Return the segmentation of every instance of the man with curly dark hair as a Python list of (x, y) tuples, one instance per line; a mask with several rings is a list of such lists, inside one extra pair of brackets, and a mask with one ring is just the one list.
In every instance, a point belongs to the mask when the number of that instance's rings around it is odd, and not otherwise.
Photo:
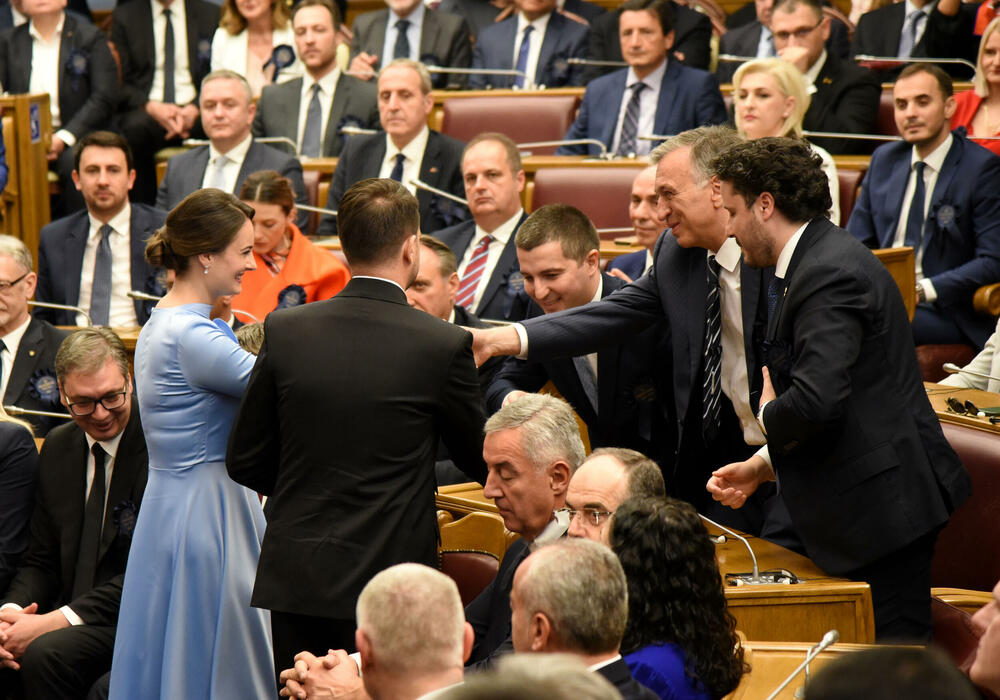
[(728, 232), (740, 244), (746, 264), (757, 267), (775, 265), (775, 279), (768, 291), (769, 317), (765, 339), (764, 385), (758, 418), (768, 443), (748, 461), (733, 463), (715, 471), (708, 487), (715, 499), (736, 509), (764, 482), (777, 480), (791, 520), (810, 557), (827, 572), (871, 584), (877, 638), (921, 641), (931, 638), (930, 567), (937, 535), (971, 491), (970, 478), (946, 440), (924, 390), (903, 299), (888, 271), (864, 246), (825, 217), (831, 201), (819, 159), (804, 142), (780, 138), (767, 138), (739, 144), (715, 159), (713, 167), (722, 184), (722, 201), (730, 216)]

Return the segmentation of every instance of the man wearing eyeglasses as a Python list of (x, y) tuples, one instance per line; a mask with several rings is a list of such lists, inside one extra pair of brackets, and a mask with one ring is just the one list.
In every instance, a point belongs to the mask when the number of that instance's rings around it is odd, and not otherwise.
[[(18, 239), (8, 235), (0, 235), (0, 344), (0, 394), (3, 398), (3, 405), (36, 411), (61, 412), (53, 364), (57, 349), (67, 334), (44, 321), (32, 318), (28, 312), (28, 302), (34, 294), (37, 278), (33, 270), (32, 257), (26, 246)], [(24, 417), (33, 427), (36, 437), (43, 437), (55, 426), (63, 422), (59, 417), (26, 415)]]
[(146, 482), (148, 457), (138, 411), (134, 403), (127, 356), (121, 340), (107, 328), (88, 328), (75, 331), (61, 345), (55, 359), (60, 400), (73, 417), (73, 422), (55, 428), (45, 440), (39, 459), (39, 483), (28, 548), (18, 572), (0, 603), (0, 691), (18, 689), (27, 700), (84, 698), (93, 683), (110, 669), (122, 582), (132, 534)]
[[(830, 19), (824, 17), (821, 0), (776, 0), (772, 11), (771, 26), (775, 48), (779, 57), (792, 63), (804, 74), (811, 100), (802, 125), (805, 130), (847, 133), (871, 133), (875, 131), (881, 88), (878, 78), (870, 71), (828, 52), (825, 43), (830, 34)], [(838, 139), (816, 138), (812, 142), (834, 154), (867, 152), (866, 141), (858, 139)]]

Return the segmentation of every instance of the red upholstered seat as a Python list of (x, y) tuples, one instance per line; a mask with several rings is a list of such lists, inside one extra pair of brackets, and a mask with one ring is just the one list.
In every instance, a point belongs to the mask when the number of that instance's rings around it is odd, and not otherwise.
[[(441, 132), (466, 142), (482, 132), (499, 132), (508, 136), (516, 143), (562, 140), (575, 118), (580, 101), (579, 95), (558, 95), (456, 97), (445, 99), (442, 104), (443, 114)], [(532, 155), (550, 155), (556, 148), (531, 148)]]
[(845, 227), (852, 211), (866, 170), (842, 167), (838, 171), (840, 209), (841, 213), (840, 226)]
[[(627, 228), (631, 226), (628, 211), (632, 182), (640, 170), (647, 166), (644, 162), (636, 162), (634, 167), (594, 167), (540, 168), (535, 175), (534, 188), (530, 203), (531, 210), (535, 210), (546, 204), (561, 202), (578, 208), (589, 216), (596, 228)], [(611, 233), (601, 238), (618, 238), (628, 233)]]
[(441, 571), (453, 579), (458, 587), (463, 606), (467, 605), (478, 596), (495, 577), (499, 568), (499, 562), (495, 556), (486, 552), (468, 551), (440, 551), (439, 556)]
[(875, 133), (890, 136), (897, 136), (899, 133), (896, 126), (894, 115), (894, 105), (893, 96), (891, 90), (883, 90), (880, 97), (880, 101), (877, 116)]
[(938, 345), (925, 345), (917, 346), (916, 350), (918, 362), (924, 381), (929, 382), (939, 382), (948, 375), (942, 368), (943, 364), (950, 362), (962, 367), (970, 363), (977, 353), (976, 348), (967, 345), (957, 344), (940, 344)]

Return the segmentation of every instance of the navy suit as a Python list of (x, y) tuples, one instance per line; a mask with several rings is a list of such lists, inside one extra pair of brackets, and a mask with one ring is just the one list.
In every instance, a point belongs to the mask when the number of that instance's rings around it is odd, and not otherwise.
[[(923, 238), (923, 274), (932, 282), (938, 299), (928, 307), (921, 306), (917, 309), (949, 317), (958, 327), (966, 339), (955, 339), (982, 348), (994, 328), (994, 318), (976, 313), (971, 304), (977, 287), (1000, 281), (1000, 158), (968, 140), (958, 132), (953, 132), (953, 140), (930, 200)], [(912, 146), (903, 142), (894, 142), (880, 147), (873, 153), (860, 195), (846, 227), (854, 236), (870, 248), (891, 247), (897, 230), (903, 198), (909, 175)], [(914, 334), (920, 341), (919, 317), (914, 320)]]
[(0, 422), (0, 590), (5, 590), (16, 573), (21, 557), (27, 546), (29, 522), (33, 511), (35, 490), (38, 477), (37, 463), (38, 453), (31, 433), (18, 424), (11, 422)]
[(516, 569), (531, 553), (527, 542), (519, 538), (507, 548), (496, 575), (487, 587), (471, 602), (465, 607), (465, 617), (474, 630), (474, 644), (466, 665), (484, 668), (491, 666), (494, 659), (506, 653), (512, 653), (510, 594)]
[[(40, 236), (38, 264), (38, 279), (35, 294), (36, 300), (78, 306), (83, 258), (90, 227), (88, 211), (84, 210), (49, 224), (42, 228)], [(165, 221), (165, 212), (140, 204), (132, 204), (130, 220), (130, 267), (131, 289), (158, 295), (165, 293), (156, 277), (156, 270), (145, 261), (145, 242)], [(57, 325), (76, 326), (75, 312), (35, 307), (34, 316)], [(154, 302), (133, 300), (137, 320), (140, 326), (148, 320)]]
[(619, 256), (610, 261), (607, 266), (607, 271), (617, 269), (621, 271), (633, 280), (638, 279), (644, 272), (646, 262), (647, 252), (644, 248), (643, 250), (637, 251)]
[[(534, 84), (552, 87), (582, 85), (582, 67), (568, 64), (569, 58), (587, 58), (589, 27), (554, 12), (549, 18), (539, 55)], [(520, 40), (517, 36), (518, 18), (516, 14), (503, 21), (483, 29), (477, 38), (473, 51), (472, 68), (513, 70), (515, 46)], [(482, 89), (487, 87), (504, 88), (514, 86), (514, 77), (505, 75), (472, 75), (467, 83), (471, 89)]]
[[(537, 392), (550, 380), (587, 425), (591, 447), (625, 447), (636, 450), (661, 463), (669, 464), (672, 460), (673, 440), (668, 436), (672, 426), (667, 417), (667, 402), (661, 401), (659, 387), (669, 384), (669, 364), (661, 360), (670, 353), (663, 323), (658, 323), (636, 336), (611, 345), (604, 345), (597, 355), (597, 407), (590, 402), (572, 357), (537, 362), (508, 358), (486, 393), (487, 408), (490, 415), (500, 409), (506, 395), (515, 390)], [(607, 297), (625, 285), (619, 278), (603, 273), (602, 299)], [(532, 302), (528, 318), (543, 316), (542, 310)]]
[[(60, 402), (54, 369), (55, 355), (62, 341), (69, 333), (39, 319), (32, 318), (19, 344), (3, 399), (3, 405), (35, 410), (55, 412), (66, 412)], [(37, 437), (44, 437), (54, 427), (63, 423), (63, 419), (35, 416), (22, 417), (31, 424)]]
[[(669, 60), (661, 83), (654, 123), (654, 134), (673, 135), (699, 126), (724, 123), (727, 119), (725, 105), (716, 79), (712, 74), (686, 66), (675, 60)], [(587, 87), (577, 117), (565, 136), (567, 140), (588, 138), (600, 140), (610, 149), (614, 141), (621, 102), (626, 91), (628, 69), (622, 69), (592, 81)], [(556, 153), (561, 155), (582, 154), (599, 155), (599, 150), (595, 145), (559, 146)]]
[[(524, 213), (508, 240), (488, 280), (475, 312), (478, 317), (493, 320), (518, 321), (524, 318), (526, 306), (518, 297), (523, 288), (523, 279), (513, 273), (519, 273), (519, 263), (516, 252), (515, 238), (517, 229), (527, 216)], [(460, 263), (469, 246), (478, 243), (473, 240), (476, 227), (475, 221), (470, 220), (435, 232), (434, 236), (449, 246)]]
[[(376, 134), (353, 136), (347, 140), (334, 173), (325, 207), (334, 210), (338, 209), (341, 198), (350, 187), (363, 179), (379, 177), (382, 164), (386, 156), (386, 135), (381, 132)], [(464, 144), (460, 141), (432, 130), (429, 135), (421, 163), (419, 179), (425, 183), (461, 197), (465, 195), (461, 169), (461, 160)], [(452, 217), (463, 218), (469, 214), (463, 207), (422, 189), (418, 189), (416, 195), (419, 204), (421, 233), (433, 234), (453, 223)], [(337, 235), (336, 217), (323, 216), (316, 233), (320, 236)]]

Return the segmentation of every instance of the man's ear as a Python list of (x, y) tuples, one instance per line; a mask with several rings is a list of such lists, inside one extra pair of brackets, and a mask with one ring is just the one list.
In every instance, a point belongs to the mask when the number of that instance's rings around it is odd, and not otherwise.
[(775, 211), (775, 202), (772, 194), (768, 192), (764, 192), (759, 195), (755, 205), (760, 210), (760, 216), (763, 221), (766, 221), (774, 215)]
[(355, 633), (355, 641), (360, 656), (362, 672), (368, 672), (374, 665), (374, 657), (371, 642), (367, 635), (360, 627)]
[(713, 206), (717, 209), (723, 208), (723, 201), (721, 189), (722, 181), (717, 176), (713, 175), (710, 179), (709, 184), (711, 191), (711, 199)]
[(552, 628), (551, 622), (543, 612), (536, 612), (532, 617), (530, 624), (531, 640), (530, 650), (534, 652), (541, 652), (550, 651), (550, 645), (553, 641)]
[(560, 496), (566, 494), (571, 477), (571, 470), (567, 462), (559, 460), (549, 466), (548, 471), (550, 489), (551, 489), (554, 495)]
[(470, 623), (466, 622), (463, 625), (463, 644), (462, 659), (463, 663), (467, 662), (471, 655), (475, 637), (474, 631)]

